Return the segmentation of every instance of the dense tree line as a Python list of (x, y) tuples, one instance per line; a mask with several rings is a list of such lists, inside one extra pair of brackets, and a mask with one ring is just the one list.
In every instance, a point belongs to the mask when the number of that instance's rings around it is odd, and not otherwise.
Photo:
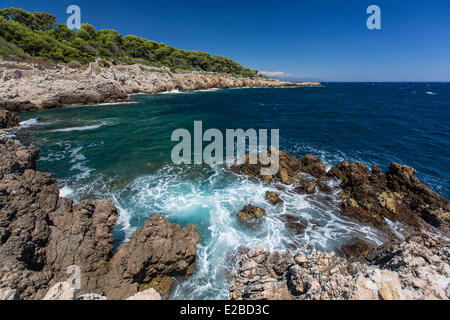
[(7, 59), (25, 59), (29, 57), (37, 57), (54, 61), (76, 64), (85, 64), (91, 62), (100, 57), (105, 65), (110, 62), (125, 64), (140, 63), (156, 66), (166, 66), (172, 69), (199, 70), (231, 74), (237, 76), (253, 77), (257, 75), (257, 71), (246, 68), (231, 59), (198, 51), (181, 50), (164, 44), (130, 35), (124, 37), (115, 30), (104, 30), (96, 31), (92, 25), (82, 24), (79, 30), (73, 31), (64, 24), (58, 24), (54, 15), (38, 12), (32, 13), (16, 8), (0, 9), (0, 56)]

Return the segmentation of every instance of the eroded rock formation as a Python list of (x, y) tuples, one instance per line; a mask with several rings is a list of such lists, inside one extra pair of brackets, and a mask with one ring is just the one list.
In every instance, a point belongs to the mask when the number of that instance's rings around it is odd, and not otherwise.
[(258, 158), (257, 164), (249, 164), (249, 154), (244, 159), (243, 164), (230, 167), (232, 172), (256, 178), (266, 183), (294, 185), (294, 190), (300, 194), (313, 194), (319, 191), (327, 193), (333, 191), (329, 182), (333, 179), (338, 179), (340, 183), (342, 203), (340, 212), (345, 216), (390, 232), (386, 219), (395, 222), (400, 222), (407, 228), (403, 231), (407, 234), (424, 228), (430, 230), (431, 226), (438, 228), (443, 234), (449, 234), (450, 214), (449, 202), (444, 198), (419, 181), (414, 175), (416, 171), (410, 167), (394, 163), (390, 165), (388, 172), (384, 173), (374, 165), (371, 174), (365, 165), (358, 163), (350, 163), (346, 161), (335, 166), (326, 172), (324, 164), (315, 156), (307, 155), (303, 158), (297, 158), (282, 151), (273, 151), (279, 154), (279, 172), (273, 176), (261, 176), (261, 170), (263, 166)]
[(342, 190), (342, 214), (380, 228), (387, 227), (385, 219), (401, 222), (417, 230), (422, 228), (421, 219), (435, 227), (440, 227), (443, 231), (448, 232), (448, 225), (450, 221), (450, 213), (449, 202), (413, 176), (416, 172), (413, 168), (403, 165), (392, 163), (385, 175), (374, 165), (370, 174), (367, 167), (359, 163), (352, 163), (344, 162), (335, 166), (328, 172), (329, 176), (339, 178)]
[(269, 252), (261, 248), (253, 249), (242, 255), (237, 269), (233, 271), (233, 279), (230, 285), (230, 298), (238, 300), (246, 300), (279, 299), (316, 300), (343, 299), (357, 300), (444, 299), (450, 299), (450, 248), (448, 244), (426, 234), (418, 234), (409, 237), (404, 241), (395, 241), (373, 249), (357, 259), (349, 260), (338, 257), (333, 253), (316, 253), (309, 256), (299, 252), (295, 256), (289, 253)]
[(165, 216), (155, 215), (146, 222), (144, 227), (137, 230), (128, 243), (120, 247), (110, 263), (110, 270), (106, 277), (105, 289), (107, 296), (111, 299), (122, 299), (152, 287), (165, 295), (169, 293), (172, 283), (172, 277), (179, 276), (188, 276), (194, 271), (197, 245), (200, 239), (195, 226), (189, 225), (182, 229), (180, 226), (169, 223)]
[(151, 67), (138, 64), (117, 66), (113, 65), (109, 68), (93, 67), (86, 69), (71, 69), (61, 65), (53, 65), (53, 68), (43, 68), (36, 64), (4, 62), (0, 68), (0, 103), (3, 109), (15, 112), (25, 112), (39, 109), (52, 108), (74, 104), (86, 104), (128, 100), (128, 94), (135, 93), (155, 93), (176, 90), (183, 91), (216, 88), (256, 87), (311, 86), (319, 86), (321, 83), (293, 83), (270, 79), (257, 78), (253, 79), (241, 78), (236, 78), (229, 75), (202, 72), (182, 73), (172, 73), (169, 69)]
[[(154, 279), (161, 279), (167, 283), (172, 276), (183, 276), (191, 274), (195, 265), (196, 246), (200, 238), (192, 225), (183, 229), (170, 223), (161, 216), (155, 216), (148, 221), (144, 228), (137, 231), (130, 243), (119, 248), (118, 252), (114, 257), (113, 238), (112, 232), (117, 218), (117, 209), (110, 200), (87, 200), (75, 205), (71, 200), (60, 198), (56, 180), (49, 174), (36, 171), (37, 148), (33, 146), (26, 147), (17, 141), (0, 134), (0, 291), (2, 296), (26, 299), (42, 299), (52, 285), (68, 280), (67, 268), (75, 265), (81, 269), (81, 289), (76, 294), (111, 292), (113, 299), (124, 299), (143, 290), (157, 284)], [(60, 294), (62, 288), (57, 289), (52, 296)], [(112, 288), (121, 289), (117, 293)], [(126, 290), (121, 287), (132, 286)]]

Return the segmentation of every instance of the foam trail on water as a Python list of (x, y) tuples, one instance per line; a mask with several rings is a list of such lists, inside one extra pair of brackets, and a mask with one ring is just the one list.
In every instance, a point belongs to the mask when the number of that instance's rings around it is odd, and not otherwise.
[(103, 124), (96, 124), (98, 125), (93, 125), (78, 127), (72, 127), (68, 128), (58, 129), (51, 130), (51, 132), (66, 132), (77, 131), (81, 131), (92, 130), (97, 129), (105, 125)]
[(32, 119), (31, 119), (20, 122), (20, 127), (24, 128), (28, 128), (32, 126), (37, 124), (38, 123), (38, 119), (34, 118)]
[[(196, 225), (201, 237), (201, 243), (198, 248), (197, 266), (193, 275), (184, 280), (180, 280), (171, 296), (172, 299), (228, 299), (229, 291), (228, 286), (233, 258), (241, 247), (251, 248), (261, 246), (270, 250), (333, 251), (357, 236), (361, 237), (375, 244), (381, 243), (380, 236), (376, 231), (368, 227), (363, 227), (340, 216), (337, 211), (338, 195), (334, 194), (326, 198), (319, 194), (312, 196), (303, 196), (295, 193), (292, 186), (283, 191), (276, 190), (270, 185), (263, 184), (242, 176), (237, 176), (218, 166), (208, 167), (177, 167), (168, 165), (152, 175), (139, 177), (120, 191), (115, 201), (120, 198), (120, 226), (125, 229), (128, 236), (130, 226), (141, 225), (154, 213), (160, 213), (166, 215), (170, 221), (184, 225), (191, 223)], [(251, 226), (242, 224), (237, 218), (237, 214), (247, 203), (266, 209), (266, 216), (258, 223)], [(295, 216), (306, 226), (304, 234), (296, 234), (286, 227), (286, 215)], [(284, 202), (280, 205), (275, 207), (269, 204), (265, 198), (266, 191), (277, 191)]]

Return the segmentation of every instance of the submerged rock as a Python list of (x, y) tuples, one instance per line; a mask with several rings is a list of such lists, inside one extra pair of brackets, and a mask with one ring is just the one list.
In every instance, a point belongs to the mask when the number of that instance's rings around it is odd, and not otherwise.
[(300, 234), (304, 233), (306, 226), (301, 222), (300, 218), (297, 217), (292, 215), (286, 214), (288, 215), (284, 215), (283, 220), (284, 218), (286, 228), (292, 232), (296, 234)]
[(258, 219), (265, 215), (265, 210), (261, 208), (249, 204), (244, 207), (240, 212), (239, 210), (238, 217), (243, 221), (247, 221), (251, 220)]
[(303, 253), (299, 253), (294, 256), (288, 253), (270, 252), (260, 248), (252, 249), (248, 253), (241, 255), (238, 268), (232, 272), (233, 279), (230, 285), (230, 298), (238, 300), (287, 299), (310, 300), (348, 299), (353, 300), (362, 300), (439, 299), (450, 300), (450, 248), (447, 242), (442, 242), (426, 234), (416, 234), (401, 242), (395, 241), (371, 250), (365, 255), (353, 260), (336, 257), (335, 253), (317, 253), (307, 256)]

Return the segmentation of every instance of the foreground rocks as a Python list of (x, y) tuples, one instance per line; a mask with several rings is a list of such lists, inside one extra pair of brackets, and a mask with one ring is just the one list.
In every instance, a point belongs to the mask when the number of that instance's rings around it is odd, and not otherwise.
[(0, 108), (15, 112), (25, 112), (39, 109), (52, 108), (75, 104), (86, 104), (116, 101), (128, 101), (128, 94), (135, 93), (155, 93), (175, 90), (184, 91), (217, 88), (260, 87), (305, 86), (319, 86), (321, 83), (293, 83), (270, 79), (256, 78), (257, 79), (237, 78), (228, 75), (203, 72), (179, 73), (172, 73), (168, 68), (159, 68), (140, 65), (113, 65), (108, 68), (102, 68), (97, 63), (93, 63), (86, 69), (71, 69), (65, 66), (53, 64), (53, 68), (44, 68), (37, 63), (32, 64), (8, 62), (3, 62), (0, 68)]
[(144, 226), (136, 231), (129, 242), (121, 247), (110, 262), (110, 270), (106, 277), (105, 290), (108, 297), (112, 299), (121, 299), (152, 287), (165, 295), (169, 293), (172, 283), (172, 277), (179, 276), (187, 276), (193, 273), (195, 267), (196, 249), (200, 239), (195, 226), (190, 225), (181, 230), (180, 226), (169, 223), (165, 217), (160, 215), (154, 215)]
[(366, 254), (356, 259), (349, 260), (338, 257), (333, 253), (316, 253), (309, 256), (299, 252), (295, 256), (289, 253), (269, 252), (261, 248), (253, 249), (242, 255), (237, 268), (232, 274), (233, 278), (230, 287), (230, 298), (238, 300), (281, 299), (286, 300), (323, 300), (336, 299), (365, 300), (442, 299), (446, 300), (450, 298), (450, 248), (447, 242), (442, 242), (426, 234), (416, 234), (403, 241), (395, 241), (371, 250)]
[[(60, 198), (56, 180), (49, 174), (36, 171), (37, 148), (33, 146), (27, 147), (4, 135), (0, 135), (0, 291), (2, 296), (26, 299), (42, 299), (55, 284), (66, 281), (71, 276), (67, 272), (69, 267), (76, 266), (80, 268), (81, 276), (81, 290), (77, 291), (77, 296), (85, 293), (100, 294), (111, 293), (112, 299), (124, 299), (156, 284), (153, 279), (162, 279), (167, 282), (173, 276), (183, 276), (191, 274), (195, 265), (196, 246), (199, 240), (195, 227), (189, 226), (183, 229), (178, 226), (170, 224), (164, 217), (155, 216), (141, 229), (134, 235), (130, 243), (119, 248), (118, 253), (114, 256), (113, 237), (112, 233), (117, 217), (117, 209), (110, 200), (87, 200), (75, 205), (71, 200)], [(63, 288), (58, 289), (50, 297), (58, 296)]]
[[(105, 296), (100, 295), (92, 293), (82, 295), (76, 298), (76, 289), (72, 285), (67, 282), (59, 282), (50, 288), (43, 300), (56, 300), (65, 301), (76, 300), (93, 301), (110, 300)], [(126, 300), (162, 300), (160, 294), (154, 289), (152, 288), (147, 290), (137, 293), (125, 299)], [(17, 300), (15, 299), (1, 299), (1, 291), (0, 293), (0, 300)]]
[(279, 172), (273, 176), (264, 176), (260, 174), (262, 165), (258, 158), (257, 164), (249, 164), (249, 154), (244, 159), (243, 164), (230, 167), (231, 171), (238, 174), (244, 174), (258, 179), (265, 183), (273, 183), (276, 187), (281, 184), (294, 186), (294, 191), (300, 194), (314, 194), (318, 192), (328, 193), (333, 192), (332, 181), (337, 179), (340, 183), (341, 207), (341, 214), (387, 232), (391, 238), (395, 237), (386, 220), (403, 223), (405, 235), (424, 229), (430, 231), (437, 227), (442, 234), (450, 235), (450, 214), (449, 201), (432, 190), (413, 176), (416, 172), (413, 168), (395, 163), (391, 164), (388, 171), (384, 173), (374, 165), (371, 171), (364, 165), (359, 163), (350, 163), (345, 161), (335, 166), (326, 172), (324, 164), (315, 156), (307, 155), (303, 158), (297, 158), (284, 152), (271, 149), (271, 152), (279, 152)]

